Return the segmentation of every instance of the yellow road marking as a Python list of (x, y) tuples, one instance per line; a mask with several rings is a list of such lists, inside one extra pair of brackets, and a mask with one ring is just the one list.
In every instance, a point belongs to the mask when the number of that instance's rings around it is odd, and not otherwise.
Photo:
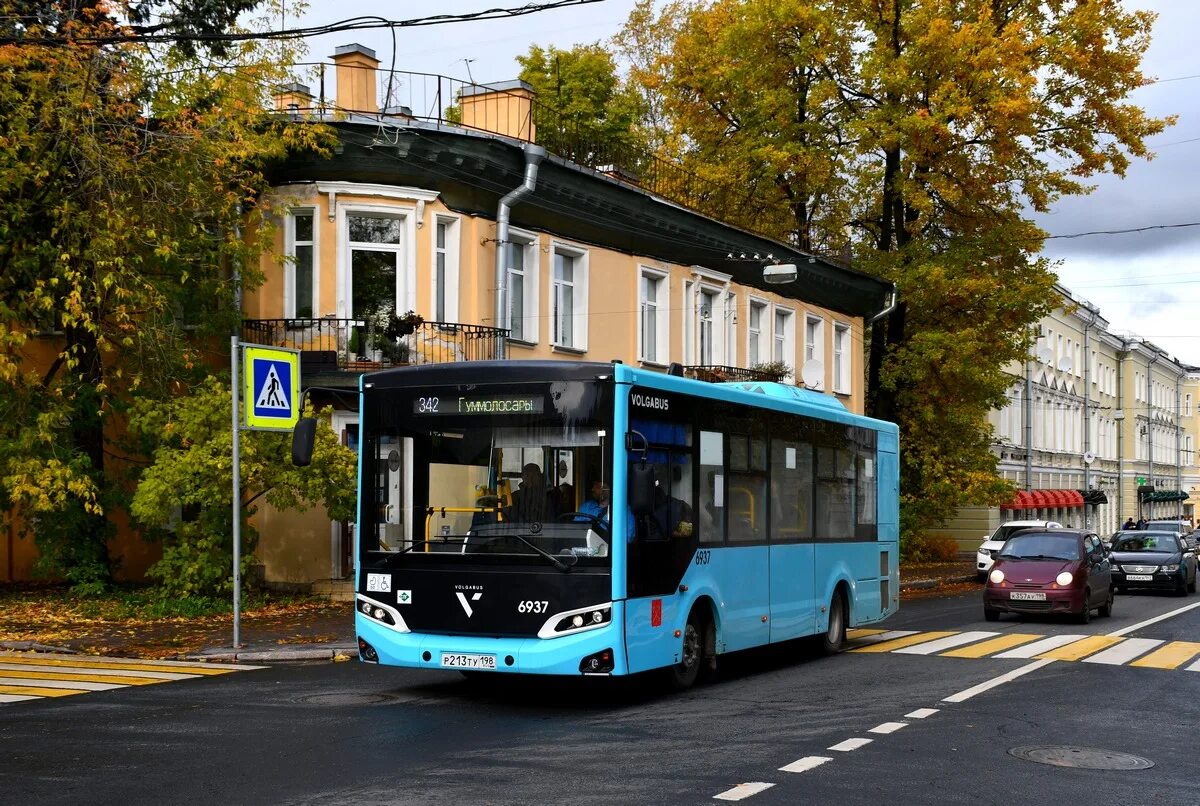
[(17, 661), (23, 664), (32, 664), (50, 666), (65, 666), (109, 669), (177, 673), (204, 675), (217, 675), (229, 673), (231, 669), (214, 668), (203, 665), (159, 665), (148, 663), (123, 662), (93, 659), (73, 658), (67, 659), (47, 658), (23, 655), (10, 655), (0, 654), (0, 663), (6, 660)]
[(942, 656), (968, 658), (981, 658), (996, 652), (1000, 652), (1037, 639), (1043, 638), (1045, 636), (1030, 634), (1008, 634), (987, 640), (980, 643), (940, 653)]
[(0, 686), (0, 694), (27, 695), (31, 695), (47, 697), (58, 697), (86, 693), (84, 690), (56, 688), (47, 688), (32, 686), (6, 686)]
[(1181, 665), (1200, 653), (1200, 643), (1179, 641), (1173, 641), (1129, 664), (1131, 666), (1164, 669), (1174, 669)]
[(1076, 661), (1101, 650), (1122, 642), (1124, 638), (1109, 636), (1098, 635), (1079, 640), (1037, 656), (1040, 659), (1051, 659), (1067, 661)]
[(864, 653), (885, 653), (894, 650), (957, 634), (953, 632), (924, 632), (850, 650), (851, 652)]
[(872, 635), (882, 634), (885, 630), (877, 629), (873, 629), (856, 628), (847, 631), (846, 636), (848, 640), (852, 640), (865, 637)]
[(41, 672), (22, 671), (6, 669), (0, 669), (0, 676), (10, 678), (52, 680), (84, 682), (131, 685), (143, 685), (164, 682), (151, 678), (133, 677), (110, 675), (92, 675), (49, 671)]

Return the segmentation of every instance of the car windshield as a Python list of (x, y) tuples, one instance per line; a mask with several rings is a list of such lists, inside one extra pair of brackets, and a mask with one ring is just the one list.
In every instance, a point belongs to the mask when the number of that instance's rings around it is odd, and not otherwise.
[(1000, 558), (1013, 559), (1058, 560), (1080, 560), (1079, 538), (1073, 534), (1032, 533), (1016, 535), (1008, 539), (1000, 553)]
[(1169, 531), (1173, 532), (1180, 531), (1185, 531), (1178, 521), (1152, 521), (1148, 523), (1148, 529), (1152, 530)]
[(1135, 534), (1126, 534), (1114, 539), (1112, 549), (1117, 552), (1137, 552), (1174, 553), (1178, 550), (1175, 536), (1170, 533), (1139, 532)]

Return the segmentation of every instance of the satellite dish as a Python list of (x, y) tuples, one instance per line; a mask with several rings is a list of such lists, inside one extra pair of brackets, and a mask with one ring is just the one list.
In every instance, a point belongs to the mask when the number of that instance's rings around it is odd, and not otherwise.
[(1064, 355), (1059, 361), (1057, 366), (1060, 371), (1065, 372), (1070, 372), (1072, 368), (1072, 360), (1070, 356)]
[(822, 362), (816, 359), (810, 359), (804, 363), (801, 372), (801, 378), (805, 386), (811, 388), (815, 389), (820, 387), (824, 378), (824, 371)]
[(1038, 360), (1043, 363), (1048, 363), (1052, 361), (1053, 354), (1049, 347), (1042, 345), (1037, 348), (1036, 353)]
[(1083, 463), (1090, 466), (1094, 462), (1096, 458), (1095, 454), (1089, 451), (1083, 454), (1082, 459)]

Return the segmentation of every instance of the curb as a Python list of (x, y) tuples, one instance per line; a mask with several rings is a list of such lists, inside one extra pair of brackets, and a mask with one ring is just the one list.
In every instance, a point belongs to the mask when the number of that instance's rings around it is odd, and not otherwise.
[(66, 654), (82, 654), (78, 650), (67, 647), (43, 644), (32, 641), (0, 641), (0, 649), (16, 651), (27, 651), (44, 652)]
[(277, 663), (317, 660), (331, 661), (342, 660), (357, 657), (358, 650), (356, 645), (347, 643), (286, 649), (249, 649), (237, 650), (224, 648), (186, 656), (188, 661), (207, 662), (240, 663), (244, 662), (263, 663)]
[(965, 575), (941, 578), (920, 579), (908, 581), (900, 580), (900, 590), (926, 589), (939, 587), (945, 584), (955, 584), (976, 581), (977, 577), (974, 573)]

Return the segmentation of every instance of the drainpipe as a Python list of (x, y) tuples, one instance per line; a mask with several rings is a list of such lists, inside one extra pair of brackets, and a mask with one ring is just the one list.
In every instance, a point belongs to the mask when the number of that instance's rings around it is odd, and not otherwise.
[[(1153, 386), (1152, 379), (1152, 369), (1154, 365), (1160, 359), (1160, 354), (1156, 351), (1152, 357), (1148, 359), (1147, 366), (1146, 394), (1147, 410), (1148, 463), (1148, 483), (1154, 487), (1154, 465), (1153, 440), (1154, 406), (1152, 395)], [(1154, 507), (1150, 507), (1152, 515)], [(1148, 516), (1145, 520), (1151, 520)]]
[[(547, 153), (543, 147), (533, 144), (524, 144), (523, 149), (526, 159), (524, 180), (522, 184), (512, 190), (500, 199), (497, 210), (496, 252), (495, 265), (496, 299), (495, 321), (497, 328), (502, 328), (507, 321), (508, 301), (507, 260), (509, 241), (509, 225), (511, 208), (536, 188), (538, 166)], [(499, 358), (506, 358), (506, 345), (505, 339), (500, 339)]]
[[(1083, 429), (1083, 452), (1085, 456), (1090, 453), (1091, 419), (1090, 394), (1090, 329), (1094, 324), (1098, 316), (1098, 309), (1089, 308), (1092, 317), (1084, 326), (1083, 354), (1084, 366), (1084, 399), (1085, 403)], [(1083, 463), (1084, 487), (1085, 491), (1090, 491), (1090, 464), (1086, 459)], [(1085, 529), (1090, 528), (1089, 504), (1085, 501), (1083, 509), (1083, 524)]]
[(1128, 342), (1122, 342), (1122, 351), (1116, 363), (1117, 379), (1116, 389), (1117, 399), (1117, 410), (1114, 416), (1117, 434), (1118, 480), (1117, 488), (1118, 522), (1125, 523), (1121, 517), (1124, 513), (1123, 507), (1124, 491), (1124, 467), (1125, 461), (1123, 445), (1124, 441), (1124, 423), (1125, 417), (1123, 383), (1123, 370), (1128, 348)]
[(1033, 410), (1032, 401), (1032, 356), (1027, 356), (1025, 371), (1024, 439), (1026, 451), (1025, 483), (1023, 487), (1027, 490), (1032, 490), (1032, 476), (1033, 454), (1032, 436), (1033, 432), (1032, 421)]
[[(1180, 386), (1182, 375), (1177, 375), (1175, 395), (1175, 429), (1176, 443), (1175, 447), (1176, 455), (1176, 492), (1182, 492), (1181, 435), (1181, 405)], [(1182, 520), (1182, 499), (1177, 499), (1177, 520)]]

